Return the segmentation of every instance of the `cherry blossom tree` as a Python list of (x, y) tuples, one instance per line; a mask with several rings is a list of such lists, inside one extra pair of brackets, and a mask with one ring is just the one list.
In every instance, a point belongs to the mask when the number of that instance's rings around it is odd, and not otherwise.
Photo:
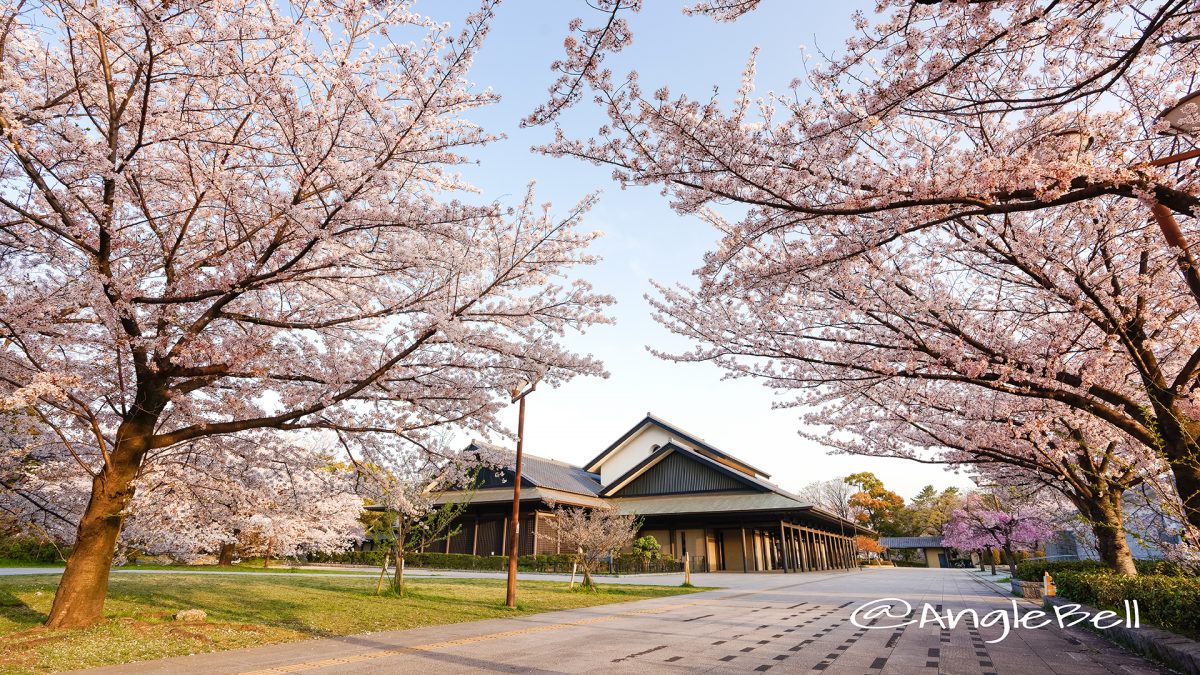
[[(289, 557), (311, 552), (333, 553), (346, 549), (361, 537), (362, 499), (356, 494), (352, 473), (336, 464), (329, 455), (292, 444), (275, 435), (259, 435), (252, 439), (242, 436), (223, 437), (218, 444), (208, 439), (152, 452), (137, 480), (134, 498), (128, 503), (118, 544), (118, 559), (130, 551), (188, 561), (207, 554), (230, 559), (238, 548), (243, 555)], [(77, 461), (57, 456), (55, 444), (24, 447), (20, 472), (10, 473), (0, 497), (2, 508), (30, 528), (65, 546), (72, 546), (91, 491), (91, 477)]]
[(467, 73), (488, 30), (495, 2), (488, 0), (455, 31), (415, 11), (413, 2), (363, 3), (164, 2), (36, 0), (0, 6), (0, 301), (0, 397), (28, 391), (39, 381), (75, 379), (28, 403), (66, 456), (86, 470), (91, 488), (47, 625), (81, 626), (100, 621), (111, 562), (139, 478), (154, 452), (209, 438), (264, 429), (338, 431), (352, 444), (377, 452), (424, 441), (432, 428), (456, 423), (475, 430), (494, 429), (506, 386), (524, 375), (554, 386), (577, 374), (602, 374), (598, 361), (563, 350), (560, 336), (602, 321), (607, 299), (572, 275), (595, 260), (584, 250), (597, 235), (579, 228), (591, 196), (558, 218), (530, 194), (516, 207), (462, 201), (473, 191), (454, 169), (491, 137), (464, 116), (497, 96), (474, 88)]
[(634, 515), (621, 515), (611, 508), (584, 509), (580, 508), (556, 508), (554, 512), (557, 532), (561, 549), (571, 553), (583, 574), (582, 587), (594, 590), (592, 575), (602, 560), (633, 542), (639, 527), (639, 519)]
[[(899, 377), (934, 378), (1055, 402), (1095, 418), (1167, 459), (1191, 526), (1200, 526), (1200, 447), (1197, 443), (1200, 342), (1192, 331), (1200, 303), (1200, 277), (1193, 259), (1198, 204), (1195, 136), (1170, 132), (1159, 112), (1194, 88), (1200, 66), (1189, 3), (1181, 0), (1114, 2), (1019, 0), (952, 2), (887, 0), (875, 22), (860, 14), (843, 56), (819, 59), (786, 91), (754, 96), (754, 58), (730, 101), (674, 95), (665, 86), (646, 94), (635, 74), (615, 79), (580, 44), (616, 47), (631, 40), (628, 23), (616, 43), (576, 24), (590, 39), (568, 45), (568, 62), (611, 119), (589, 140), (559, 136), (543, 150), (610, 167), (623, 185), (659, 185), (680, 213), (699, 216), (718, 229), (723, 238), (698, 271), (699, 288), (663, 289), (658, 304), (663, 323), (701, 346), (684, 360), (715, 360), (735, 374), (761, 377), (772, 386), (812, 393), (824, 386), (844, 392)], [(723, 0), (693, 8), (719, 19), (735, 19), (760, 3)], [(760, 359), (758, 367), (734, 361)]]
[(967, 471), (987, 481), (1036, 490), (1044, 487), (1059, 493), (1074, 505), (1096, 541), (1101, 560), (1124, 574), (1136, 574), (1124, 527), (1124, 494), (1148, 481), (1156, 484), (1170, 470), (1153, 450), (1113, 431), (1110, 425), (1045, 401), (970, 389), (938, 382), (896, 380), (862, 392), (828, 415), (827, 422), (837, 431), (825, 434), (809, 432), (805, 435), (847, 453), (902, 458), (930, 464), (941, 464)]
[(984, 493), (973, 493), (966, 498), (963, 508), (954, 511), (944, 531), (943, 543), (947, 546), (965, 551), (984, 551), (996, 549), (1002, 552), (1014, 578), (1016, 574), (1016, 552), (1033, 549), (1054, 533), (1054, 527), (1037, 495), (1025, 493), (1012, 489), (1000, 489)]
[(356, 493), (352, 472), (335, 460), (331, 453), (304, 448), (271, 434), (254, 442), (223, 436), (215, 448), (172, 447), (156, 454), (138, 479), (137, 489), (122, 531), (121, 545), (150, 553), (165, 553), (184, 560), (202, 553), (217, 554), (220, 562), (228, 565), (235, 555), (262, 557), (266, 567), (272, 557), (294, 557), (309, 553), (335, 553), (345, 550), (362, 538), (363, 499)]
[(473, 487), (480, 472), (499, 465), (502, 459), (489, 444), (475, 443), (462, 453), (447, 451), (444, 436), (429, 447), (420, 450), (410, 449), (400, 461), (393, 455), (387, 464), (360, 460), (357, 465), (360, 490), (381, 514), (382, 532), (377, 540), (388, 549), (382, 564), (378, 594), (389, 565), (389, 556), (394, 563), (394, 571), (389, 584), (391, 591), (402, 598), (405, 593), (404, 573), (406, 556), (454, 536), (460, 529), (457, 519), (469, 504), (473, 494)]

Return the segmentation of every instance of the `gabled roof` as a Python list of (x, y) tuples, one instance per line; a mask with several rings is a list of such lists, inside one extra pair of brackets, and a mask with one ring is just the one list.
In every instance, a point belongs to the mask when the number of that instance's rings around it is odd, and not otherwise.
[(733, 469), (685, 446), (672, 442), (668, 442), (621, 476), (604, 487), (599, 494), (605, 497), (618, 496), (619, 492), (638, 478), (673, 454), (678, 454), (726, 477), (745, 488), (759, 492), (772, 492), (778, 489), (774, 486), (753, 476)]
[[(526, 485), (591, 496), (597, 496), (601, 489), (598, 475), (564, 462), (522, 453), (522, 486)], [(515, 465), (515, 453), (480, 441), (474, 441), (467, 450), (484, 449), (507, 459), (502, 468), (508, 472), (512, 472)]]
[(648, 412), (645, 417), (627, 431), (611, 445), (590, 461), (584, 465), (584, 469), (590, 472), (595, 472), (612, 453), (618, 449), (628, 440), (648, 424), (657, 426), (683, 442), (696, 447), (700, 451), (719, 461), (726, 461), (744, 467), (749, 472), (768, 479), (770, 475), (750, 465), (745, 462), (714, 447), (698, 437), (682, 430)]

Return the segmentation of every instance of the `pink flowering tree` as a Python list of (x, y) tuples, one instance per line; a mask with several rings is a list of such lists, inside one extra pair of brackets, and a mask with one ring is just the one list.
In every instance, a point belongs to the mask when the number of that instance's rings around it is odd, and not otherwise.
[(585, 250), (597, 234), (579, 226), (592, 197), (557, 216), (530, 193), (514, 207), (465, 201), (473, 191), (455, 169), (491, 137), (465, 116), (497, 97), (472, 85), (468, 71), (489, 28), (494, 0), (459, 22), (460, 30), (416, 12), (413, 2), (359, 3), (138, 2), (105, 0), (82, 5), (54, 0), (0, 4), (0, 326), (0, 397), (17, 392), (57, 445), (57, 455), (79, 464), (90, 484), (67, 564), (48, 618), (50, 627), (85, 626), (101, 620), (111, 562), (140, 478), (157, 452), (210, 438), (263, 430), (336, 432), (362, 456), (424, 446), (432, 429), (448, 424), (493, 431), (512, 381), (539, 376), (549, 385), (603, 372), (598, 361), (560, 347), (563, 334), (601, 322), (609, 298), (595, 293), (575, 272), (595, 260)]
[(985, 493), (973, 493), (968, 496), (962, 508), (954, 511), (943, 532), (943, 543), (947, 546), (965, 551), (1001, 551), (1010, 569), (1010, 574), (1015, 577), (1018, 551), (1031, 551), (1049, 538), (1056, 530), (1049, 518), (1044, 496), (1024, 493), (1018, 489), (1002, 488)]
[[(899, 379), (944, 382), (968, 405), (984, 390), (1044, 401), (1101, 422), (1122, 449), (1129, 440), (1166, 460), (1191, 527), (1200, 527), (1200, 334), (1200, 275), (1194, 257), (1198, 213), (1196, 140), (1159, 117), (1163, 108), (1188, 94), (1200, 73), (1188, 2), (1148, 0), (1116, 3), (1030, 1), (952, 2), (885, 0), (876, 19), (855, 15), (858, 35), (847, 42), (843, 56), (813, 60), (789, 91), (755, 94), (754, 58), (731, 96), (696, 99), (609, 73), (585, 45), (616, 51), (630, 39), (631, 24), (622, 23), (613, 39), (595, 33), (638, 8), (608, 3), (596, 30), (574, 25), (583, 39), (568, 43), (567, 73), (574, 73), (611, 119), (588, 140), (558, 136), (544, 151), (609, 167), (621, 184), (661, 186), (679, 213), (700, 217), (721, 233), (720, 244), (704, 259), (694, 287), (662, 288), (655, 302), (662, 323), (695, 343), (695, 351), (666, 356), (684, 361), (712, 360), (736, 376), (753, 376), (796, 397), (789, 404), (819, 409), (810, 420), (821, 425), (873, 386)], [(732, 20), (761, 3), (730, 1), (704, 2), (693, 11)], [(561, 88), (552, 91), (551, 103), (571, 101)]]
[[(361, 538), (362, 499), (357, 493), (353, 473), (325, 453), (292, 444), (277, 435), (259, 434), (255, 438), (225, 437), (217, 444), (208, 439), (153, 452), (137, 480), (134, 498), (128, 503), (117, 548), (117, 559), (125, 559), (129, 553), (163, 555), (185, 562), (204, 556), (217, 556), (222, 563), (229, 563), (234, 556), (290, 557), (312, 552), (331, 553), (347, 549)], [(6, 473), (5, 491), (0, 492), (0, 509), (18, 518), (26, 527), (65, 546), (72, 546), (90, 497), (91, 477), (73, 458), (57, 456), (55, 444), (34, 442), (22, 447), (20, 467)]]
[(801, 434), (839, 451), (853, 454), (902, 458), (923, 463), (947, 465), (983, 478), (987, 483), (1002, 482), (1032, 491), (1044, 489), (1058, 493), (1073, 505), (1095, 541), (1100, 560), (1123, 574), (1136, 575), (1132, 553), (1126, 541), (1124, 497), (1130, 490), (1151, 484), (1157, 486), (1169, 472), (1163, 460), (1152, 450), (1093, 418), (1045, 401), (929, 381), (898, 379), (870, 387), (849, 399), (853, 404), (825, 411), (829, 433), (811, 429)]
[(477, 476), (501, 464), (503, 457), (488, 444), (475, 443), (461, 453), (449, 449), (445, 438), (438, 438), (421, 450), (409, 449), (402, 460), (378, 463), (365, 459), (356, 463), (359, 492), (382, 514), (375, 533), (377, 543), (388, 548), (382, 563), (378, 595), (390, 561), (395, 564), (389, 584), (390, 590), (397, 596), (404, 597), (406, 556), (454, 536), (458, 531), (458, 519), (470, 502)]

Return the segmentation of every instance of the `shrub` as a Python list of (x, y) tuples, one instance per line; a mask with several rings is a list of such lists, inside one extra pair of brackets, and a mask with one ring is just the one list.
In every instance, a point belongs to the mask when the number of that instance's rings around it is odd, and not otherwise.
[(1100, 608), (1123, 611), (1125, 600), (1137, 600), (1141, 621), (1169, 630), (1186, 634), (1193, 637), (1200, 636), (1200, 614), (1195, 609), (1200, 606), (1200, 578), (1179, 575), (1151, 574), (1133, 577), (1121, 575), (1106, 571), (1065, 571), (1055, 577), (1058, 593), (1061, 597)]
[(633, 554), (642, 559), (647, 561), (657, 559), (661, 553), (661, 545), (657, 542), (656, 538), (650, 535), (647, 535), (635, 540), (632, 545)]
[(307, 557), (307, 563), (319, 563), (352, 564), (378, 566), (382, 565), (385, 549), (365, 551), (354, 550), (335, 553), (310, 553)]
[(1108, 571), (1108, 569), (1102, 562), (1091, 560), (1055, 561), (1037, 560), (1035, 561), (1025, 561), (1018, 563), (1016, 579), (1023, 581), (1042, 581), (1044, 577), (1044, 572), (1048, 571), (1057, 580), (1060, 573), (1069, 572)]
[[(1037, 560), (1018, 563), (1016, 579), (1027, 581), (1043, 581), (1043, 572), (1048, 571), (1057, 579), (1060, 572), (1103, 571), (1111, 572), (1110, 568), (1099, 561), (1093, 560), (1053, 561)], [(1188, 572), (1176, 564), (1168, 561), (1160, 560), (1135, 560), (1135, 567), (1140, 575), (1185, 576), (1189, 576)]]

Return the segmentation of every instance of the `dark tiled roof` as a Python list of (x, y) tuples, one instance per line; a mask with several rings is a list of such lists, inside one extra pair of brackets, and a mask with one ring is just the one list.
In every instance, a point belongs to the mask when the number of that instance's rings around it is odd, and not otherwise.
[(523, 475), (539, 486), (581, 494), (598, 495), (601, 489), (598, 474), (586, 472), (581, 468), (556, 461), (524, 454), (522, 470)]
[(943, 537), (937, 536), (925, 536), (923, 537), (881, 537), (879, 541), (882, 546), (889, 548), (896, 548), (900, 549), (909, 548), (933, 548), (944, 547), (943, 541)]
[[(528, 482), (538, 487), (591, 496), (597, 496), (602, 489), (598, 474), (590, 473), (579, 467), (555, 460), (540, 457), (523, 453), (522, 473), (523, 483)], [(515, 462), (515, 453), (476, 440), (473, 445), (483, 447), (508, 457), (505, 468), (512, 472)]]

